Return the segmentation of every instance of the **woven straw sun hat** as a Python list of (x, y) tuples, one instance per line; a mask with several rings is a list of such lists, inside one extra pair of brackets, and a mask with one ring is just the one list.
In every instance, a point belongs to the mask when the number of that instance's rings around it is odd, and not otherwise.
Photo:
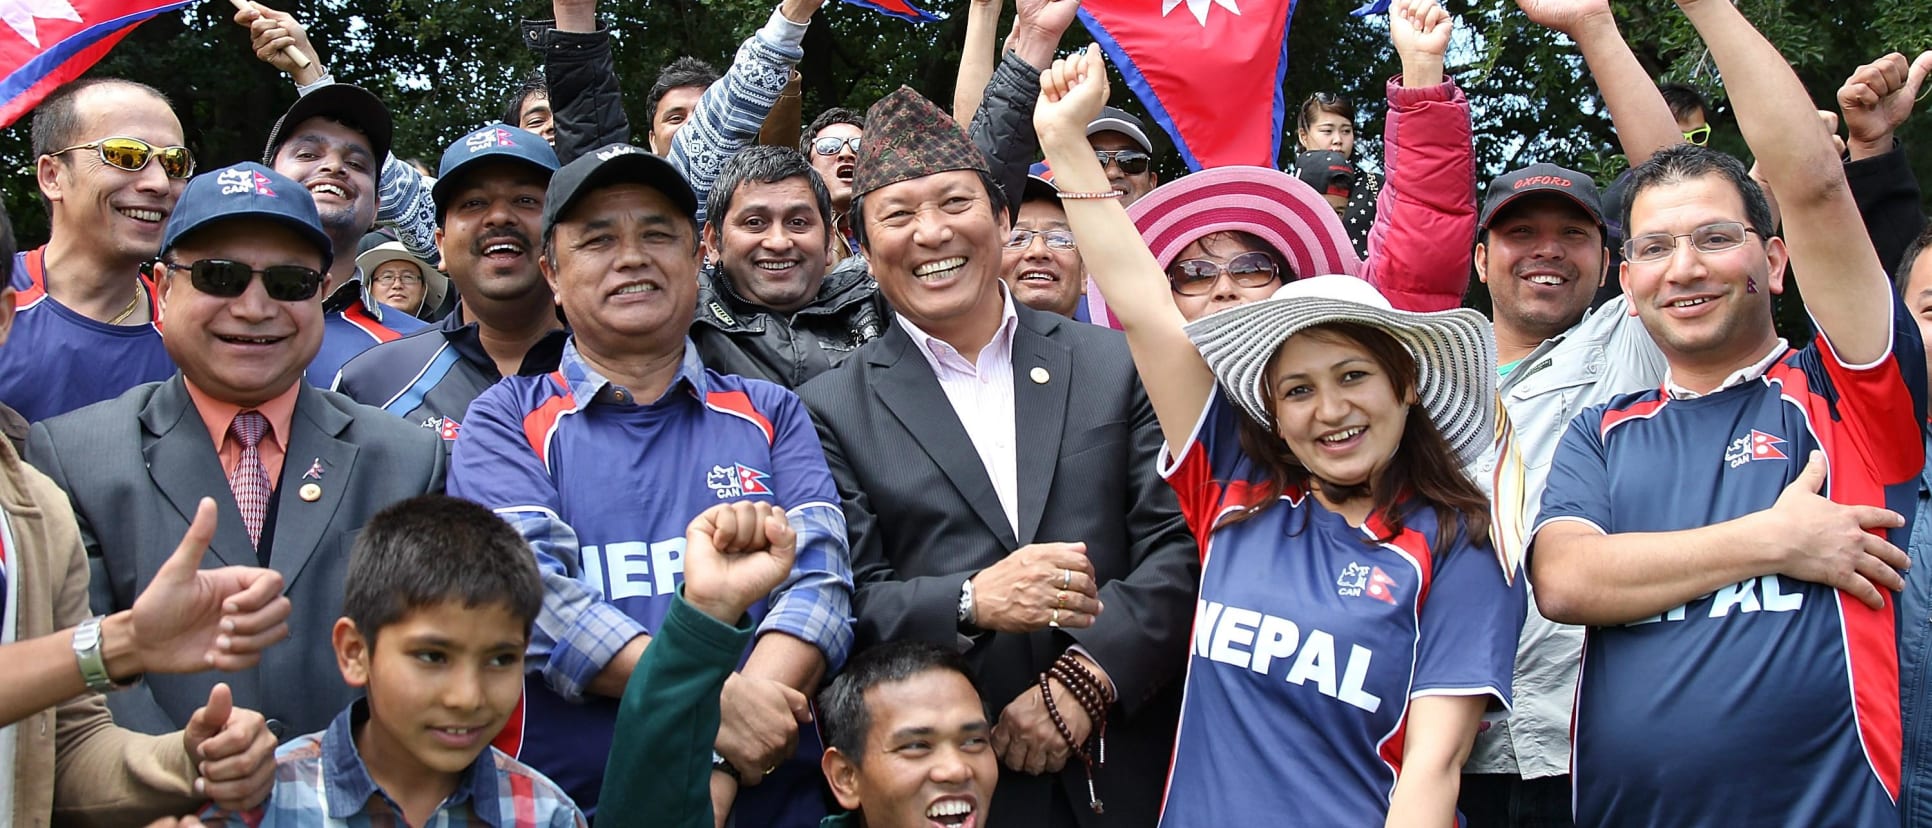
[(1262, 392), (1265, 369), (1283, 343), (1298, 332), (1326, 323), (1355, 322), (1382, 330), (1401, 343), (1418, 364), (1418, 402), (1465, 466), (1477, 460), (1492, 440), (1495, 427), (1496, 359), (1490, 323), (1478, 312), (1467, 308), (1425, 314), (1397, 310), (1369, 283), (1353, 276), (1325, 275), (1302, 278), (1282, 286), (1268, 299), (1221, 311), (1187, 324), (1184, 329), (1231, 398), (1259, 423), (1273, 423), (1273, 409)]

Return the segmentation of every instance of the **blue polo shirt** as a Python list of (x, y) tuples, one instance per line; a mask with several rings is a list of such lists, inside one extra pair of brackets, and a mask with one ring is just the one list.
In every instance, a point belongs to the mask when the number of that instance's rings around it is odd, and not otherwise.
[[(14, 409), (32, 423), (113, 398), (138, 385), (170, 378), (175, 370), (156, 325), (113, 325), (86, 317), (54, 300), (45, 290), (44, 247), (16, 253), (9, 283), (15, 291), (15, 315), (12, 330), (0, 352), (0, 402)], [(150, 319), (155, 318), (153, 286), (137, 274), (130, 274), (129, 287), (139, 284), (150, 306)]]
[[(1656, 616), (1620, 626), (1587, 628), (1574, 725), (1573, 778), (1577, 824), (1613, 826), (1780, 825), (1897, 826), (1901, 727), (1896, 603), (1876, 611), (1829, 587), (1772, 574), (1732, 584)], [(1822, 451), (1830, 466), (1823, 494), (1838, 503), (1882, 506), (1910, 517), (1923, 455), (1919, 426), (1924, 416), (1925, 374), (1917, 326), (1896, 307), (1890, 354), (1869, 366), (1845, 365), (1822, 333), (1801, 351), (1784, 345), (1720, 390), (1701, 396), (1653, 390), (1621, 396), (1579, 415), (1558, 445), (1537, 528), (1558, 521), (1579, 521), (1607, 533), (1668, 532), (1708, 526), (1769, 508), (1803, 468), (1811, 451)], [(1889, 532), (1894, 544), (1905, 546), (1910, 526)]]
[[(644, 403), (599, 374), (566, 342), (559, 370), (546, 375), (506, 377), (473, 401), (452, 451), (449, 492), (495, 509), (529, 539), (545, 577), (544, 606), (533, 631), (522, 715), (496, 744), (555, 779), (588, 813), (595, 810), (619, 699), (584, 696), (585, 685), (631, 637), (658, 629), (682, 584), (684, 536), (689, 522), (712, 505), (745, 499), (773, 503), (785, 509), (799, 537), (792, 577), (751, 610), (761, 634), (780, 631), (820, 647), (831, 675), (842, 663), (852, 639), (848, 540), (839, 498), (814, 426), (795, 394), (775, 384), (707, 371), (688, 341), (678, 374), (660, 398)], [(745, 790), (736, 809), (743, 824), (772, 825), (811, 809), (808, 825), (824, 813), (817, 799), (818, 764), (812, 728), (803, 728), (800, 753), (761, 785)]]
[(1232, 406), (1218, 393), (1177, 463), (1163, 453), (1162, 468), (1202, 549), (1203, 571), (1179, 730), (1160, 825), (1212, 828), (1284, 824), (1332, 826), (1382, 824), (1402, 765), (1411, 700), (1427, 696), (1486, 696), (1497, 706), (1508, 705), (1516, 643), (1526, 609), (1523, 579), (1517, 571), (1506, 572), (1485, 539), (1462, 538), (1444, 555), (1432, 555), (1431, 542), (1439, 531), (1432, 510), (1405, 503), (1404, 528), (1392, 534), (1382, 514), (1356, 528), (1309, 496), (1290, 490), (1261, 514), (1219, 529), (1216, 522), (1267, 496), (1266, 475), (1240, 448)]

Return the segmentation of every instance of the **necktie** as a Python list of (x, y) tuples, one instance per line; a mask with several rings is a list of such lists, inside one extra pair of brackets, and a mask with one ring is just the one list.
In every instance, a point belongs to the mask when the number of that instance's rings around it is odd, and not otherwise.
[(229, 483), (245, 524), (252, 546), (259, 547), (259, 539), (270, 501), (272, 490), (268, 474), (261, 460), (259, 443), (268, 430), (268, 423), (264, 415), (257, 411), (249, 410), (238, 413), (231, 423), (229, 433), (243, 447), (239, 461), (229, 478)]

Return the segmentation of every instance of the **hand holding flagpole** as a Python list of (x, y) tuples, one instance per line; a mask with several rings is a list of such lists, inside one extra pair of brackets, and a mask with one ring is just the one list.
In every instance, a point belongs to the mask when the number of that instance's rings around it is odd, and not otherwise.
[[(312, 62), (304, 53), (293, 44), (283, 46), (282, 54), (288, 58), (297, 69), (306, 69), (310, 67)], [(262, 8), (251, 0), (230, 0), (231, 4), (240, 12), (246, 13), (252, 12), (258, 16), (262, 15)]]

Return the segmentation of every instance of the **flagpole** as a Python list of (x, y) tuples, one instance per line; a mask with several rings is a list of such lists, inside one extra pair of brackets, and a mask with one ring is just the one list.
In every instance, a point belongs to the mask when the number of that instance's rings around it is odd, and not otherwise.
[[(293, 61), (297, 68), (309, 68), (310, 60), (298, 49), (294, 45), (284, 47), (283, 53)], [(230, 0), (231, 4), (239, 11), (259, 11), (251, 0)]]

